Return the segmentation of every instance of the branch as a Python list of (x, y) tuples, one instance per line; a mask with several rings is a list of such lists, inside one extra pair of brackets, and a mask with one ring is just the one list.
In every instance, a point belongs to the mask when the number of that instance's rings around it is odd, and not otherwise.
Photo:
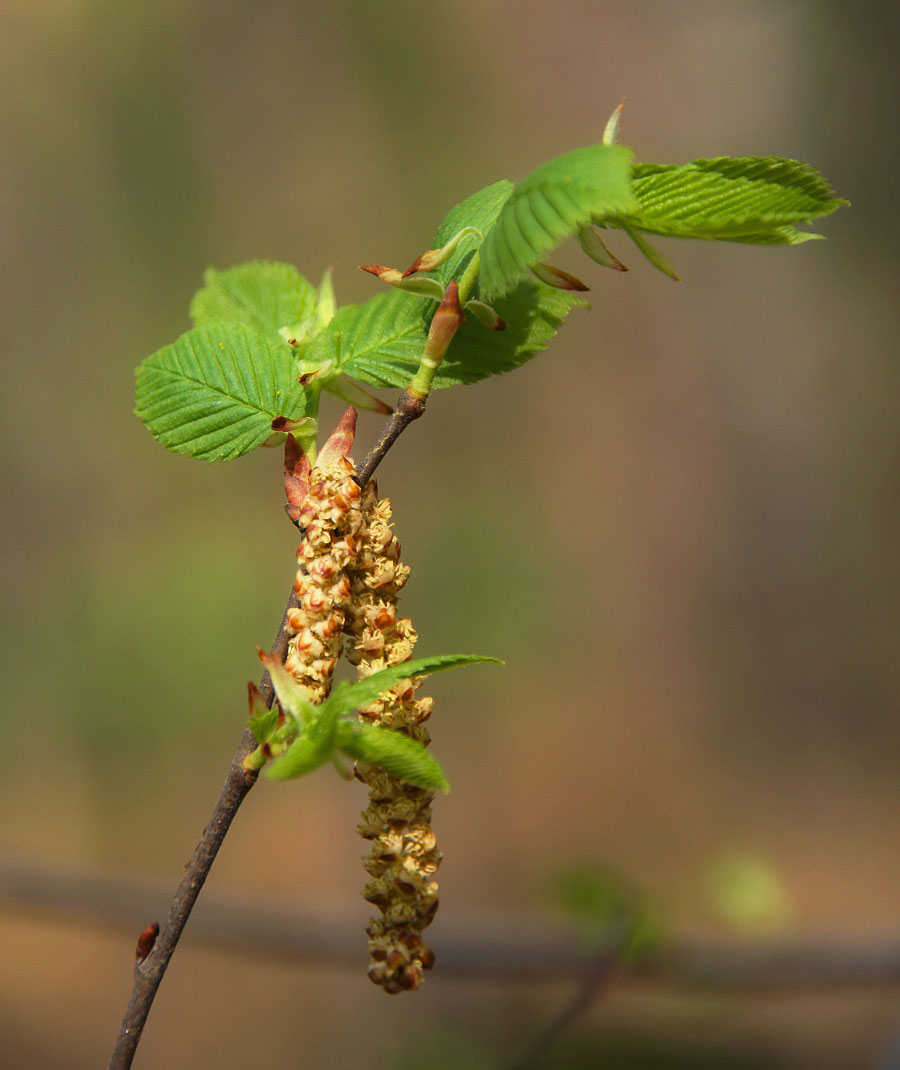
[(617, 946), (597, 956), (590, 970), (571, 998), (532, 1042), (527, 1052), (512, 1065), (510, 1070), (529, 1070), (540, 1065), (540, 1060), (559, 1038), (582, 1015), (587, 1012), (599, 995), (610, 987), (623, 971), (625, 965), (623, 957), (626, 953), (631, 934), (628, 930), (620, 938)]
[(355, 478), (360, 487), (364, 487), (372, 477), (376, 469), (399, 436), (411, 422), (423, 415), (427, 399), (414, 397), (404, 390), (400, 395), (393, 411), (384, 426), (379, 437), (359, 467)]
[[(750, 942), (706, 934), (685, 934), (624, 968), (623, 982), (686, 990), (743, 992), (774, 989), (799, 990), (855, 986), (895, 986), (900, 984), (900, 930), (870, 930), (854, 933), (824, 933), (812, 936)], [(566, 979), (587, 982), (620, 952), (620, 936), (611, 936), (587, 956), (582, 941), (569, 929), (524, 918), (455, 915), (450, 911), (442, 915), (439, 977), (468, 981), (474, 978), (501, 980), (507, 983), (536, 983)], [(283, 962), (357, 966), (359, 921), (357, 913), (267, 911), (262, 917), (257, 905), (206, 895), (191, 917), (191, 942), (224, 951)], [(166, 887), (94, 872), (79, 872), (7, 857), (0, 859), (0, 904), (37, 918), (58, 917), (66, 923), (135, 932), (148, 917), (159, 916), (169, 896)]]
[[(146, 956), (140, 942), (132, 990), (119, 1034), (108, 1065), (110, 1070), (126, 1070), (130, 1067), (154, 998), (192, 910), (232, 821), (244, 798), (256, 782), (258, 773), (243, 770), (242, 760), (255, 748), (256, 742), (249, 730), (245, 730), (231, 763), (225, 782), (210, 819), (187, 867), (170, 905), (167, 921)], [(286, 654), (290, 633), (287, 627), (287, 613), (298, 603), (292, 589), (271, 653), (282, 661)], [(267, 671), (261, 679), (259, 690), (267, 706), (271, 707), (274, 697), (274, 689)]]
[[(249, 730), (245, 730), (231, 763), (225, 782), (210, 819), (171, 902), (166, 923), (153, 943), (152, 933), (145, 929), (139, 941), (132, 992), (109, 1064), (109, 1070), (127, 1070), (131, 1065), (154, 998), (189, 917), (227, 832), (243, 800), (256, 782), (259, 773), (243, 769), (243, 761), (257, 744)], [(425, 412), (425, 398), (415, 398), (403, 390), (392, 414), (354, 478), (363, 488), (404, 429)], [(285, 658), (290, 635), (287, 625), (287, 613), (299, 604), (292, 589), (271, 653), (281, 661)], [(274, 689), (267, 671), (260, 681), (259, 691), (268, 708), (274, 700)]]

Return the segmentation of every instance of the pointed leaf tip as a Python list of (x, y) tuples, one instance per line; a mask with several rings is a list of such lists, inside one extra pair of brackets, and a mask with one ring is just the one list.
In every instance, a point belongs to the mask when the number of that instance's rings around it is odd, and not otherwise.
[(357, 409), (351, 404), (345, 411), (340, 420), (320, 451), (317, 461), (317, 465), (327, 466), (348, 455), (353, 445), (357, 420)]
[(283, 481), (287, 502), (285, 509), (290, 518), (294, 523), (298, 518), (309, 488), (310, 462), (308, 457), (301, 449), (293, 435), (287, 434), (285, 441), (284, 466), (284, 476)]
[(531, 265), (530, 269), (539, 280), (557, 289), (584, 292), (590, 289), (588, 285), (573, 275), (555, 266), (541, 262)]
[(610, 116), (606, 124), (602, 138), (602, 144), (607, 145), (611, 145), (615, 143), (617, 139), (621, 117), (625, 104), (625, 97), (622, 97), (619, 103)]

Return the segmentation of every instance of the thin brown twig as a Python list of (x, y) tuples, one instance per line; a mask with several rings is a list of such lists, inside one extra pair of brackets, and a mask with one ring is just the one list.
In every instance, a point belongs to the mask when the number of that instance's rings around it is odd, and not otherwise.
[[(187, 867), (171, 903), (167, 920), (150, 951), (135, 964), (132, 991), (116, 1043), (108, 1065), (109, 1070), (127, 1070), (131, 1065), (154, 998), (192, 910), (230, 826), (243, 800), (257, 781), (258, 773), (243, 769), (243, 761), (257, 744), (249, 730), (245, 730), (231, 763), (225, 782), (210, 819)], [(355, 478), (361, 487), (365, 485), (403, 430), (425, 411), (425, 400), (416, 398), (403, 391), (377, 441), (367, 455)], [(284, 661), (290, 634), (287, 625), (287, 613), (298, 604), (292, 589), (271, 653)], [(269, 675), (265, 672), (258, 689), (268, 707), (274, 700), (274, 690)]]
[[(900, 929), (866, 929), (751, 940), (704, 933), (685, 933), (625, 964), (621, 983), (659, 986), (684, 992), (707, 991), (738, 993), (778, 990), (806, 991), (900, 985)], [(553, 982), (569, 979), (585, 983), (620, 951), (621, 940), (612, 934), (587, 955), (578, 933), (547, 920), (501, 915), (467, 915), (448, 911), (442, 918), (439, 946), (441, 969), (435, 980), (491, 979), (511, 984)], [(5, 855), (0, 856), (0, 909), (7, 917), (13, 910), (38, 923), (55, 920), (83, 931), (88, 926), (136, 933), (147, 918), (161, 915), (170, 896), (166, 886)], [(261, 915), (257, 903), (236, 901), (214, 893), (203, 896), (191, 916), (191, 943), (220, 951), (299, 965), (358, 965), (358, 914), (354, 911), (285, 910), (274, 906)]]
[[(243, 800), (256, 782), (258, 773), (243, 769), (242, 761), (257, 744), (249, 730), (245, 730), (231, 763), (225, 782), (212, 814), (172, 900), (166, 922), (148, 954), (135, 964), (132, 990), (116, 1043), (108, 1065), (110, 1070), (127, 1070), (131, 1065), (148, 1015), (157, 991), (192, 910), (228, 830)], [(288, 611), (296, 605), (296, 596), (292, 589), (272, 650), (272, 655), (284, 660), (290, 635), (287, 625)], [(259, 691), (267, 705), (271, 706), (274, 699), (274, 689), (267, 671), (260, 680)]]
[(426, 403), (425, 399), (414, 397), (404, 390), (400, 395), (393, 411), (384, 426), (378, 438), (357, 470), (356, 481), (362, 488), (366, 485), (390, 448), (399, 436), (411, 422), (423, 415)]
[(617, 939), (612, 941), (613, 947), (600, 953), (593, 960), (589, 971), (578, 986), (570, 999), (533, 1040), (527, 1051), (510, 1066), (510, 1070), (531, 1070), (538, 1065), (541, 1059), (578, 1018), (588, 1011), (597, 998), (625, 971), (625, 956), (631, 935), (631, 931), (627, 931)]

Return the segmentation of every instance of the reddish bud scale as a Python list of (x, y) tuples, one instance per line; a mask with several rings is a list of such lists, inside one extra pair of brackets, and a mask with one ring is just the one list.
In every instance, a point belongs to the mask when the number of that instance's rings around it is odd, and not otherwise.
[(159, 923), (152, 923), (143, 929), (138, 939), (136, 947), (136, 962), (139, 964), (145, 960), (152, 950), (154, 946), (160, 930)]
[[(299, 568), (293, 586), (300, 605), (287, 612), (286, 624), (291, 633), (284, 665), (293, 677), (306, 690), (311, 703), (320, 704), (329, 694), (334, 670), (343, 646), (343, 631), (351, 597), (351, 584), (346, 570), (355, 562), (358, 552), (358, 533), (362, 523), (359, 488), (354, 480), (355, 468), (347, 456), (353, 441), (355, 411), (351, 406), (322, 448), (316, 465), (304, 475), (306, 485), (303, 499), (291, 502), (304, 535), (297, 552)], [(295, 461), (291, 469), (297, 471), (301, 466)]]
[[(391, 994), (416, 989), (423, 981), (423, 971), (432, 967), (435, 956), (420, 935), (434, 917), (438, 903), (438, 885), (434, 878), (441, 858), (431, 827), (432, 793), (408, 784), (378, 769), (361, 764), (355, 774), (370, 787), (370, 800), (357, 829), (372, 846), (364, 865), (371, 879), (364, 888), (363, 897), (381, 910), (382, 916), (369, 922), (370, 979)], [(390, 527), (391, 509), (389, 499), (379, 500), (371, 483), (363, 494), (358, 557), (348, 570), (352, 590), (351, 607), (344, 626), (350, 638), (346, 652), (361, 679), (390, 665), (401, 664), (411, 657), (417, 636), (409, 618), (397, 617), (396, 596), (407, 580), (410, 570), (399, 561), (399, 545)], [(416, 699), (417, 680), (404, 680), (359, 712), (364, 721), (397, 730), (427, 745), (430, 738), (423, 724), (431, 712), (431, 698)]]

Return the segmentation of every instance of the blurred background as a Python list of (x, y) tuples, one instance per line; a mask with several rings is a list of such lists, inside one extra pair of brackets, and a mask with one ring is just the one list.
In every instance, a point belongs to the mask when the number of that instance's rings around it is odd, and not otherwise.
[[(365, 790), (330, 775), (260, 787), (247, 799), (207, 884), (208, 895), (302, 915), (326, 909), (359, 923), (359, 964), (272, 962), (183, 942), (151, 1014), (138, 1066), (505, 1067), (572, 994), (570, 981), (518, 984), (441, 976), (442, 936), (474, 917), (521, 921), (523, 934), (563, 915), (559, 875), (613, 865), (656, 901), (671, 930), (777, 937), (895, 933), (900, 925), (900, 747), (896, 545), (900, 518), (896, 274), (896, 16), (888, 5), (827, 2), (379, 2), (6, 0), (0, 37), (0, 205), (3, 373), (3, 733), (7, 762), (0, 792), (0, 850), (5, 858), (173, 888), (208, 817), (245, 719), (244, 683), (259, 672), (254, 647), (272, 642), (294, 571), (295, 532), (282, 515), (279, 454), (264, 450), (224, 466), (167, 455), (132, 415), (134, 365), (188, 327), (187, 305), (205, 270), (259, 257), (292, 261), (315, 282), (333, 264), (339, 301), (364, 300), (379, 289), (358, 263), (408, 264), (452, 205), (498, 177), (519, 179), (550, 156), (597, 140), (618, 98), (627, 97), (621, 137), (644, 161), (681, 162), (701, 155), (775, 153), (812, 161), (854, 205), (820, 225), (829, 241), (782, 249), (659, 242), (685, 280), (676, 286), (615, 237), (629, 275), (591, 269), (573, 248), (555, 258), (591, 282), (592, 312), (573, 315), (550, 351), (510, 376), (438, 394), (380, 469), (412, 576), (402, 604), (420, 632), (419, 652), (478, 651), (506, 658), (506, 670), (480, 668), (435, 679), (434, 746), (455, 787), (436, 807), (443, 908), (431, 931), (439, 965), (420, 994), (389, 1000), (365, 979), (363, 877), (355, 821)], [(614, 987), (560, 1040), (546, 1066), (896, 1067), (900, 1028), (897, 987), (703, 994), (624, 983)], [(12, 1067), (87, 1068), (105, 1064), (125, 1005), (141, 916), (124, 932), (0, 905), (0, 1044)], [(362, 414), (359, 455), (382, 419)]]

